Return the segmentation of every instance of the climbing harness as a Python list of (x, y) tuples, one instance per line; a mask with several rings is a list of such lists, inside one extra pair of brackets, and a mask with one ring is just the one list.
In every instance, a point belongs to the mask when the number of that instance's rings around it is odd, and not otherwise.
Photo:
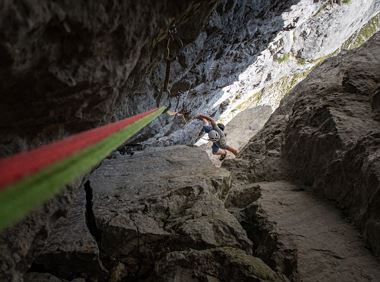
[(61, 188), (89, 171), (98, 164), (114, 150), (164, 112), (166, 108), (162, 107), (133, 116), (120, 121), (116, 122), (83, 132), (38, 148), (29, 152), (25, 152), (0, 160), (0, 231), (21, 219), (31, 211), (59, 192)]

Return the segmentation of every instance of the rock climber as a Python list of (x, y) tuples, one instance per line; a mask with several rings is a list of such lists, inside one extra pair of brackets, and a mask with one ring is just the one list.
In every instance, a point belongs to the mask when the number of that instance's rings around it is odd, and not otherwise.
[(195, 118), (200, 120), (204, 122), (203, 131), (207, 133), (209, 138), (213, 143), (212, 148), (212, 153), (215, 155), (220, 155), (219, 161), (223, 161), (226, 157), (227, 155), (227, 151), (229, 151), (235, 155), (235, 157), (238, 153), (238, 151), (232, 147), (227, 145), (226, 140), (226, 136), (224, 132), (223, 133), (224, 128), (224, 124), (217, 124), (214, 119), (208, 116), (200, 114), (195, 117)]

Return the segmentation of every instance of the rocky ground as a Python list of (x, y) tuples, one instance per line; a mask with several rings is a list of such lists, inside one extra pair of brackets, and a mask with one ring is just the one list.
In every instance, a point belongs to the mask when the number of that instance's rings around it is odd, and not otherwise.
[(380, 277), (380, 263), (366, 247), (360, 234), (334, 206), (334, 205), (316, 196), (305, 187), (284, 181), (259, 182), (256, 189), (260, 190), (260, 198), (254, 203), (246, 207), (241, 213), (241, 221), (246, 228), (253, 241), (260, 245), (254, 254), (264, 259), (271, 266), (279, 271), (281, 270), (291, 278), (303, 281), (378, 281)]
[[(283, 275), (275, 272), (260, 259), (251, 255), (255, 248), (237, 219), (225, 208), (224, 200), (231, 186), (231, 177), (227, 170), (214, 167), (204, 152), (195, 147), (176, 146), (147, 152), (137, 153), (132, 156), (116, 154), (101, 165), (82, 186), (72, 205), (66, 213), (60, 215), (51, 223), (48, 237), (40, 246), (28, 271), (24, 276), (25, 281), (73, 281), (78, 278), (94, 281), (267, 281), (288, 281)], [(5, 271), (6, 264), (2, 264), (1, 281), (10, 280), (20, 276), (21, 265), (16, 265), (13, 273)]]

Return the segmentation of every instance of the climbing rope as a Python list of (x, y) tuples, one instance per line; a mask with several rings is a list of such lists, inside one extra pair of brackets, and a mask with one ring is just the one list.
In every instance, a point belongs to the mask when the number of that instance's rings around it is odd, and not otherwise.
[(21, 219), (33, 209), (52, 197), (65, 185), (70, 183), (82, 175), (88, 172), (127, 140), (165, 111), (166, 107), (161, 107), (117, 122), (86, 131), (41, 147), (31, 151), (22, 153), (0, 160), (0, 231)]

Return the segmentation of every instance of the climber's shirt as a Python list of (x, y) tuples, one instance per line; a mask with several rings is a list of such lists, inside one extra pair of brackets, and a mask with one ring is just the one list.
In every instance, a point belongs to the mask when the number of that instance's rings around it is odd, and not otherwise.
[(218, 126), (204, 125), (203, 128), (204, 132), (208, 133), (212, 130), (216, 130), (219, 133), (220, 137), (219, 141), (217, 142), (213, 142), (213, 144), (212, 149), (214, 153), (218, 151), (219, 147), (223, 149), (227, 147), (225, 134), (224, 133)]

